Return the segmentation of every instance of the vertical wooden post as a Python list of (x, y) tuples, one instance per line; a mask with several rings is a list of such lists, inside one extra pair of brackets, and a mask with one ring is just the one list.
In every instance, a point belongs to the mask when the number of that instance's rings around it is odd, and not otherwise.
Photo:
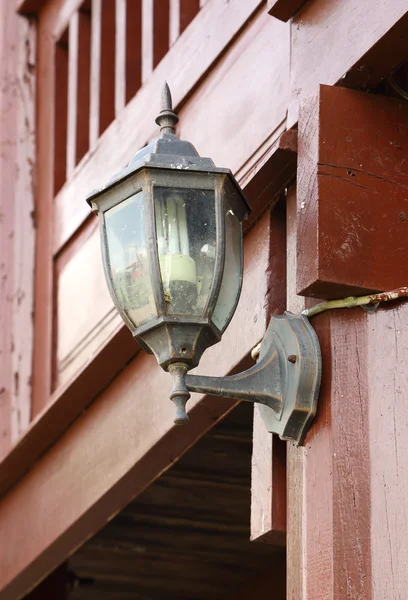
[[(382, 305), (374, 314), (358, 308), (333, 311), (311, 318), (322, 347), (323, 375), (317, 415), (302, 448), (288, 447), (288, 599), (293, 600), (323, 600), (405, 598), (407, 585), (408, 525), (398, 512), (408, 500), (408, 451), (402, 441), (408, 433), (408, 416), (404, 400), (408, 392), (406, 368), (400, 358), (408, 349), (408, 304)], [(330, 231), (334, 246), (344, 236), (353, 254), (355, 281), (363, 286), (368, 248), (377, 267), (369, 272), (369, 277), (386, 276), (391, 281), (399, 276), (399, 264), (393, 265), (395, 253), (408, 252), (408, 242), (401, 237), (398, 218), (406, 200), (408, 146), (405, 142), (407, 126), (401, 115), (406, 109), (400, 102), (335, 88), (327, 88), (304, 103), (299, 120), (297, 202), (290, 228), (300, 237), (309, 223), (324, 242), (324, 233)], [(311, 244), (309, 256), (302, 236), (292, 247), (288, 245), (288, 271), (292, 271), (292, 307), (303, 303), (295, 296), (305, 278), (313, 279), (318, 264), (323, 265), (322, 245)], [(322, 291), (349, 284), (342, 263), (335, 263), (329, 280), (315, 280)], [(398, 225), (394, 243), (383, 244), (394, 219)], [(388, 191), (387, 197), (375, 201), (384, 184)], [(358, 244), (359, 226), (364, 226), (362, 237), (366, 235), (364, 243)], [(294, 201), (288, 198), (288, 214), (294, 212)], [(361, 219), (367, 209), (371, 222)], [(350, 239), (351, 230), (358, 237)], [(394, 150), (398, 139), (398, 153)]]
[[(284, 543), (286, 532), (286, 447), (285, 443), (269, 433), (266, 429), (255, 405), (254, 415), (252, 467), (251, 502), (251, 540), (277, 544)], [(272, 210), (270, 216), (269, 243), (269, 261), (268, 270), (265, 275), (268, 281), (268, 293), (264, 300), (268, 318), (274, 314), (280, 314), (285, 310), (286, 300), (286, 263), (285, 259), (286, 247), (286, 232), (284, 198)]]
[(27, 426), (30, 418), (32, 348), (34, 224), (33, 220), (34, 200), (34, 148), (35, 82), (34, 77), (35, 53), (35, 24), (15, 15), (13, 3), (0, 3), (0, 79), (2, 83), (0, 90), (0, 177), (2, 188), (0, 199), (0, 460), (6, 453), (10, 446)]
[(101, 4), (102, 0), (92, 0), (91, 27), (91, 58), (90, 91), (90, 114), (89, 129), (90, 149), (94, 147), (99, 137), (100, 105), (100, 88), (101, 66), (101, 14), (102, 8)]

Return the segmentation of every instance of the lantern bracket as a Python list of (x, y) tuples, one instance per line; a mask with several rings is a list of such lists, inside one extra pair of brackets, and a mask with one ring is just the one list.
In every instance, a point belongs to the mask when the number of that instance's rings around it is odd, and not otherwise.
[[(178, 424), (184, 424), (183, 409), (190, 392), (197, 392), (257, 403), (262, 418), (268, 431), (279, 435), (282, 439), (294, 441), (301, 445), (316, 411), (321, 375), (321, 356), (318, 338), (306, 316), (286, 313), (282, 316), (273, 316), (261, 344), (259, 359), (256, 365), (241, 373), (224, 377), (214, 377), (195, 375), (189, 375), (179, 372), (179, 376), (175, 377), (171, 397), (178, 409)], [(176, 365), (174, 370), (178, 372)]]

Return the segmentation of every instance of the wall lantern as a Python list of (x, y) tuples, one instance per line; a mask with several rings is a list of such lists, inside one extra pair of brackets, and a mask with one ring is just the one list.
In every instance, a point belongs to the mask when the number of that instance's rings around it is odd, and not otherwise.
[(86, 200), (99, 217), (103, 262), (107, 284), (113, 301), (123, 320), (143, 348), (154, 355), (161, 367), (173, 375), (173, 387), (170, 396), (176, 406), (175, 423), (180, 425), (188, 422), (185, 406), (191, 391), (207, 393), (259, 403), (263, 418), (269, 431), (278, 433), (282, 438), (301, 442), (315, 413), (321, 368), (320, 351), (316, 334), (305, 316), (286, 314), (272, 319), (261, 345), (259, 360), (255, 366), (237, 376), (211, 377), (187, 375), (188, 371), (197, 366), (204, 351), (220, 340), (234, 313), (240, 296), (243, 271), (242, 223), (250, 209), (238, 184), (229, 169), (215, 167), (212, 159), (200, 157), (191, 143), (180, 140), (174, 131), (178, 118), (172, 109), (170, 90), (165, 83), (162, 98), (162, 109), (156, 120), (161, 134), (136, 154), (127, 167), (116, 175), (103, 187), (91, 193)]

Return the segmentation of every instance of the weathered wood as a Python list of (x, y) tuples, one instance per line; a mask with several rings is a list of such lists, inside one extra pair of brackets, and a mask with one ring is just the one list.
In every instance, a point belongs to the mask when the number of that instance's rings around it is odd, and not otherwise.
[[(401, 509), (408, 504), (408, 466), (406, 441), (408, 433), (408, 424), (406, 401), (408, 393), (406, 367), (406, 359), (408, 348), (408, 305), (404, 303), (385, 308), (367, 316), (366, 342), (367, 388), (368, 397), (366, 403), (369, 407), (366, 417), (369, 431), (369, 460), (371, 464), (370, 490), (367, 494), (367, 498), (371, 496), (370, 506), (371, 534), (371, 566), (373, 598), (404, 598), (408, 585), (408, 573), (406, 567), (408, 556), (408, 535), (407, 520), (401, 517)], [(361, 344), (365, 342), (363, 334), (360, 336)], [(364, 563), (369, 562), (364, 557)], [(360, 529), (365, 525), (359, 524)]]
[(126, 101), (126, 24), (127, 16), (126, 11), (127, 5), (126, 0), (116, 0), (116, 20), (115, 43), (115, 116), (117, 116), (124, 108)]
[(0, 94), (0, 178), (2, 189), (0, 196), (0, 418), (0, 460), (28, 425), (30, 414), (32, 344), (33, 340), (32, 318), (33, 302), (33, 259), (35, 234), (33, 217), (34, 199), (33, 191), (35, 171), (33, 167), (35, 151), (34, 141), (35, 97), (35, 25), (16, 15), (10, 3), (3, 3), (0, 7), (0, 78), (2, 82)]
[[(408, 107), (399, 100), (366, 94), (336, 87), (323, 86), (304, 106), (304, 115), (299, 124), (298, 184), (298, 253), (297, 288), (299, 294), (325, 298), (330, 298), (362, 294), (375, 290), (391, 290), (406, 284), (405, 257), (405, 243), (408, 232), (408, 205), (407, 201), (408, 171), (405, 165), (408, 154), (407, 134)], [(380, 204), (382, 210), (372, 210)]]
[(300, 100), (313, 92), (320, 83), (332, 85), (338, 83), (350, 81), (350, 85), (368, 85), (372, 87), (378, 84), (382, 78), (388, 75), (394, 66), (408, 55), (408, 50), (405, 33), (408, 21), (408, 8), (405, 0), (394, 0), (385, 6), (382, 1), (360, 0), (357, 4), (352, 0), (343, 0), (339, 3), (322, 0), (314, 0), (306, 3), (291, 21), (292, 39), (291, 62), (291, 98), (288, 115), (288, 127), (292, 127), (297, 121)]
[[(273, 436), (267, 431), (256, 406), (254, 412), (251, 490), (251, 540), (276, 544), (285, 541), (286, 527), (286, 443), (281, 441), (277, 436)], [(285, 205), (283, 201), (273, 208), (270, 215), (270, 246), (269, 265), (267, 281), (268, 292), (266, 308), (268, 315), (281, 314), (286, 310), (286, 216)]]
[[(71, 177), (76, 165), (77, 151), (77, 125), (78, 103), (78, 88), (79, 58), (79, 23), (80, 17), (78, 11), (71, 18), (69, 23), (68, 72), (68, 103), (67, 126), (67, 148), (66, 157), (67, 161), (66, 168), (66, 174), (68, 180)], [(60, 116), (56, 113), (54, 118), (58, 119)]]
[[(17, 597), (46, 573), (51, 571), (65, 556), (104, 524), (115, 513), (132, 499), (175, 460), (222, 415), (235, 403), (229, 400), (196, 397), (190, 403), (191, 422), (181, 437), (179, 428), (172, 425), (174, 408), (164, 391), (171, 383), (168, 375), (158, 367), (154, 357), (141, 353), (75, 422), (64, 436), (37, 462), (26, 476), (5, 495), (0, 503), (0, 536), (7, 551), (1, 558), (0, 591), (4, 600)], [(265, 275), (269, 265), (269, 219), (267, 214), (248, 235), (246, 240), (245, 275), (241, 302), (222, 343), (208, 350), (200, 363), (200, 372), (218, 374), (229, 372), (246, 356), (263, 335), (267, 318), (264, 306), (267, 289)], [(25, 528), (14, 527), (24, 517)], [(34, 509), (27, 513), (27, 502)], [(48, 526), (42, 526), (45, 518)]]
[(249, 583), (256, 594), (273, 589), (273, 600), (283, 600), (285, 548), (262, 544), (252, 544), (249, 540), (250, 469), (251, 465), (253, 406), (243, 401), (202, 437), (173, 465), (71, 556), (68, 562), (70, 571), (79, 577), (78, 585), (70, 593), (70, 600), (130, 600), (162, 600), (166, 598), (185, 600), (212, 598), (248, 598)]
[(270, 15), (280, 20), (285, 22), (289, 21), (302, 6), (307, 0), (268, 0), (267, 5), (267, 10)]
[(115, 118), (115, 39), (116, 19), (115, 0), (103, 0), (101, 6), (102, 10), (101, 15), (101, 61), (100, 68), (101, 72), (100, 79), (100, 103), (99, 132), (100, 136), (105, 131)]
[(53, 120), (50, 115), (55, 115), (54, 97), (55, 83), (55, 61), (50, 59), (54, 53), (54, 44), (51, 33), (57, 17), (51, 7), (46, 6), (38, 22), (38, 61), (42, 66), (37, 75), (37, 149), (36, 162), (42, 166), (37, 175), (36, 202), (35, 212), (37, 240), (35, 258), (34, 337), (32, 404), (32, 417), (35, 417), (48, 402), (51, 390), (52, 368), (50, 357), (52, 356), (52, 333), (53, 313), (52, 309), (53, 289), (52, 239), (53, 221), (53, 182), (54, 156), (54, 139)]
[[(172, 90), (174, 105), (177, 106), (192, 89), (259, 5), (260, 0), (249, 0), (244, 3), (234, 0), (228, 3), (209, 2), (204, 6), (184, 34), (184, 45), (175, 45), (169, 52), (137, 95), (125, 108), (113, 127), (108, 130), (99, 144), (77, 170), (73, 178), (59, 193), (55, 201), (54, 251), (57, 252), (89, 214), (89, 209), (84, 201), (84, 193), (98, 186), (105, 180), (108, 173), (113, 173), (121, 169), (138, 148), (144, 145), (149, 138), (156, 134), (157, 130), (154, 120), (157, 115), (163, 81), (168, 80)], [(157, 98), (158, 105), (151, 98)]]
[(101, 67), (101, 29), (102, 7), (102, 0), (92, 0), (91, 23), (91, 55), (90, 78), (90, 114), (89, 129), (90, 151), (94, 148), (99, 137), (100, 105), (100, 89)]
[[(179, 134), (195, 144), (201, 155), (211, 157), (217, 165), (227, 166), (240, 177), (244, 166), (252, 155), (256, 153), (266, 140), (269, 148), (275, 136), (279, 137), (281, 124), (285, 124), (289, 84), (289, 73), (288, 54), (290, 46), (290, 26), (277, 21), (272, 21), (264, 11), (260, 11), (229, 51), (225, 54), (189, 101), (180, 111)], [(240, 90), (234, 99), (232, 110), (230, 90)], [(191, 25), (192, 29), (199, 19), (201, 11)], [(217, 131), (217, 136), (213, 135), (214, 127)], [(242, 81), (246, 82), (244, 87)]]
[(66, 180), (67, 166), (67, 134), (68, 110), (68, 33), (55, 44), (55, 89), (54, 93), (55, 97), (54, 116), (54, 186), (53, 191), (55, 195), (64, 184)]
[(137, 92), (141, 85), (142, 73), (142, 0), (134, 0), (127, 2), (126, 35), (126, 104), (130, 101)]
[(170, 10), (170, 0), (153, 0), (153, 69), (157, 68), (156, 67), (166, 54), (169, 48), (169, 38), (170, 30), (169, 32)]

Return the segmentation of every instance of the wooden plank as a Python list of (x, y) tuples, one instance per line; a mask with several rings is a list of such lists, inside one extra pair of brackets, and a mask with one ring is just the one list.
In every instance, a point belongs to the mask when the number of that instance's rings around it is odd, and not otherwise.
[(36, 197), (41, 200), (36, 202), (36, 231), (38, 240), (35, 253), (35, 266), (34, 329), (35, 333), (34, 340), (32, 404), (32, 417), (36, 416), (48, 402), (51, 390), (52, 368), (51, 362), (52, 350), (52, 332), (53, 314), (52, 310), (53, 288), (52, 240), (53, 220), (53, 180), (52, 176), (54, 165), (54, 137), (53, 120), (50, 115), (55, 115), (54, 99), (55, 81), (55, 61), (51, 59), (54, 54), (55, 45), (51, 35), (55, 17), (52, 7), (45, 7), (38, 22), (38, 62), (43, 65), (37, 75), (37, 150), (36, 161), (43, 167), (38, 171)]
[(68, 51), (69, 55), (68, 64), (68, 105), (67, 128), (67, 149), (66, 156), (67, 160), (66, 169), (67, 180), (71, 177), (76, 166), (77, 146), (77, 124), (78, 102), (78, 77), (79, 67), (78, 63), (79, 55), (79, 13), (77, 12), (70, 18), (69, 29), (69, 47)]
[(33, 204), (33, 178), (35, 91), (33, 70), (35, 41), (35, 29), (33, 25), (16, 16), (13, 6), (4, 2), (0, 7), (1, 34), (0, 39), (0, 77), (3, 84), (0, 90), (0, 178), (2, 189), (0, 196), (0, 421), (0, 460), (28, 425), (30, 415), (32, 336), (33, 283), (32, 279), (34, 243)]
[(298, 119), (299, 101), (313, 92), (320, 83), (332, 85), (350, 80), (350, 85), (366, 85), (375, 86), (389, 73), (396, 64), (408, 56), (408, 43), (405, 35), (408, 19), (408, 8), (405, 0), (395, 0), (384, 9), (384, 3), (380, 0), (360, 0), (357, 4), (352, 0), (345, 0), (340, 3), (323, 0), (315, 0), (307, 3), (291, 22), (292, 36), (291, 67), (291, 98), (288, 115), (288, 127), (292, 127)]
[[(405, 164), (408, 155), (407, 134), (408, 107), (399, 100), (366, 94), (336, 87), (321, 86), (319, 92), (306, 103), (303, 110), (310, 118), (302, 120), (306, 129), (299, 128), (298, 222), (299, 231), (297, 284), (299, 294), (328, 298), (365, 294), (375, 290), (395, 289), (406, 284), (405, 259), (405, 242), (408, 230), (407, 217), (408, 213), (406, 193), (408, 174)], [(378, 204), (381, 198), (381, 211), (373, 211), (372, 207)], [(373, 248), (378, 254), (373, 262)], [(376, 122), (375, 137), (371, 130)]]
[(88, 152), (89, 148), (90, 112), (90, 87), (91, 65), (91, 20), (89, 12), (80, 11), (78, 15), (78, 68), (77, 91), (77, 114), (76, 151), (75, 161), (77, 165), (84, 155)]
[[(305, 551), (303, 539), (304, 533), (303, 501), (304, 479), (304, 447), (297, 447), (288, 441), (287, 446), (287, 596), (288, 600), (307, 600), (303, 595), (304, 581), (304, 567), (303, 563)], [(292, 184), (288, 189), (286, 203), (287, 225), (287, 309), (295, 314), (301, 312), (305, 307), (305, 299), (296, 295), (296, 269), (297, 255), (296, 251), (297, 241), (296, 208), (296, 184)]]
[[(149, 81), (125, 108), (113, 127), (108, 130), (99, 144), (76, 171), (75, 175), (71, 180), (60, 192), (55, 201), (54, 251), (57, 252), (89, 214), (89, 209), (84, 201), (84, 192), (98, 186), (106, 179), (107, 173), (113, 173), (121, 169), (129, 160), (133, 153), (158, 131), (154, 122), (160, 103), (160, 97), (163, 81), (167, 79), (171, 85), (175, 107), (180, 103), (202, 77), (232, 38), (258, 7), (260, 0), (250, 0), (244, 3), (234, 0), (228, 3), (208, 2), (185, 32), (183, 45), (175, 45), (155, 70)], [(112, 147), (116, 148), (115, 154), (111, 152)], [(157, 97), (157, 103), (151, 100)], [(145, 115), (140, 121), (140, 114)]]
[[(169, 376), (158, 367), (154, 357), (141, 352), (76, 421), (65, 435), (37, 462), (26, 476), (5, 495), (0, 503), (0, 538), (6, 540), (7, 554), (3, 556), (0, 571), (0, 592), (4, 600), (18, 597), (63, 560), (65, 556), (107, 522), (109, 518), (125, 505), (170, 465), (199, 437), (234, 405), (234, 401), (196, 397), (190, 403), (191, 423), (180, 436), (180, 429), (172, 425), (174, 408), (163, 393), (171, 384)], [(269, 219), (267, 214), (246, 237), (245, 276), (240, 304), (222, 343), (208, 350), (204, 356), (200, 368), (201, 373), (227, 373), (240, 363), (264, 334), (267, 316), (263, 305), (267, 294), (266, 275), (269, 264)], [(25, 528), (14, 527), (24, 515)], [(27, 513), (27, 502), (34, 508)], [(47, 521), (47, 528), (43, 527), (43, 516)]]
[(101, 36), (102, 0), (92, 0), (91, 25), (91, 46), (90, 101), (90, 111), (89, 130), (90, 150), (92, 151), (95, 146), (99, 136), (100, 106), (100, 88), (101, 66)]
[[(277, 436), (273, 436), (267, 431), (255, 404), (254, 415), (251, 484), (251, 540), (276, 544), (285, 542), (286, 532), (286, 443), (281, 441)], [(284, 197), (281, 202), (272, 209), (270, 215), (270, 248), (268, 278), (268, 294), (266, 308), (268, 315), (281, 314), (286, 310), (286, 214)]]
[[(395, 305), (367, 316), (367, 388), (369, 409), (367, 417), (368, 421), (370, 445), (369, 454), (371, 465), (370, 505), (371, 511), (371, 563), (373, 599), (378, 600), (389, 597), (404, 598), (408, 583), (408, 574), (405, 566), (408, 554), (408, 536), (406, 519), (401, 518), (401, 507), (406, 506), (408, 499), (408, 471), (407, 450), (405, 442), (408, 431), (408, 421), (406, 408), (407, 386), (406, 363), (404, 359), (408, 348), (407, 324), (408, 320), (408, 307), (406, 303)], [(381, 564), (383, 569), (383, 577), (378, 570)]]
[[(278, 21), (273, 21), (261, 10), (253, 19), (250, 27), (246, 29), (236, 41), (232, 48), (224, 55), (202, 84), (179, 113), (180, 121), (178, 128), (180, 136), (192, 142), (203, 156), (210, 156), (218, 166), (227, 166), (235, 173), (241, 169), (249, 159), (267, 139), (270, 147), (274, 136), (279, 137), (281, 123), (285, 123), (289, 85), (289, 66), (290, 30), (289, 26)], [(239, 88), (240, 92), (234, 96), (232, 111), (230, 92)], [(199, 19), (198, 15), (190, 27)], [(218, 132), (215, 137), (213, 127)]]
[(115, 45), (115, 116), (117, 117), (123, 109), (125, 105), (126, 91), (126, 21), (127, 17), (126, 12), (126, 0), (116, 0), (116, 22)]
[(302, 6), (307, 0), (268, 0), (267, 5), (267, 10), (270, 15), (280, 20), (285, 22), (289, 21)]
[(68, 42), (66, 34), (55, 46), (55, 73), (54, 136), (54, 185), (53, 194), (57, 194), (66, 181), (67, 165), (67, 132), (68, 110)]
[(100, 68), (101, 72), (100, 81), (100, 95), (99, 134), (101, 135), (113, 121), (115, 118), (115, 50), (116, 44), (115, 40), (116, 30), (116, 19), (115, 0), (103, 0), (102, 4), (101, 21), (101, 57)]
[(145, 84), (150, 77), (153, 71), (153, 65), (154, 61), (153, 56), (153, 50), (154, 46), (153, 35), (154, 30), (153, 23), (154, 16), (153, 15), (154, 5), (153, 0), (142, 0), (142, 83)]
[(133, 98), (141, 86), (142, 76), (142, 0), (128, 0), (127, 5), (126, 34), (126, 104)]
[(155, 68), (167, 53), (170, 47), (169, 38), (170, 31), (169, 27), (170, 17), (170, 0), (153, 0), (153, 70)]

